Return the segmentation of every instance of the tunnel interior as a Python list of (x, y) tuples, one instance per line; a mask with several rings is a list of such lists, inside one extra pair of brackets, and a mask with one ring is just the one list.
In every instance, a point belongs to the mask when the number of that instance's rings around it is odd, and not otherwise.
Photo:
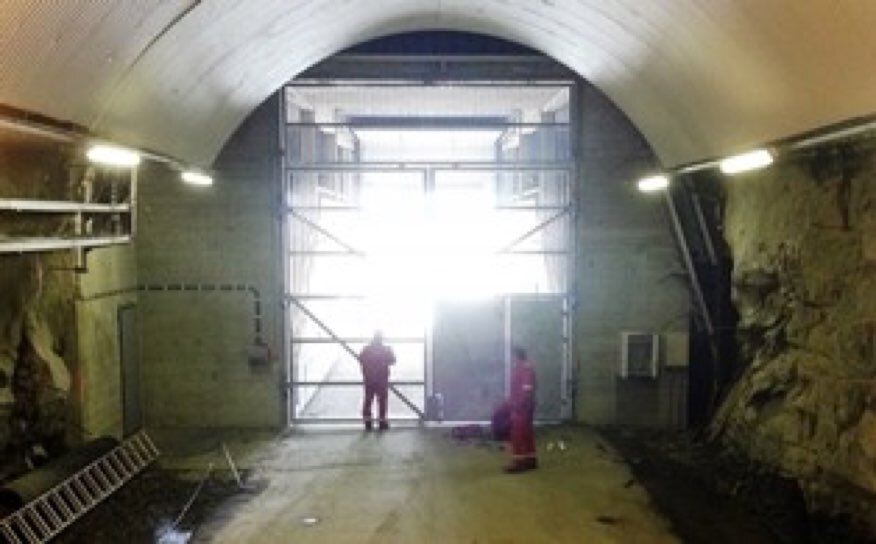
[[(484, 423), (509, 391), (511, 345), (524, 343), (540, 366), (537, 416), (546, 426), (539, 446), (556, 453), (570, 436), (596, 450), (607, 445), (577, 428), (597, 428), (627, 457), (698, 458), (689, 474), (702, 470), (708, 454), (744, 469), (729, 491), (759, 506), (751, 496), (783, 490), (805, 519), (783, 533), (818, 541), (866, 541), (876, 524), (876, 408), (871, 397), (876, 361), (876, 193), (872, 113), (856, 98), (857, 114), (777, 121), (799, 109), (778, 107), (771, 127), (745, 134), (726, 129), (733, 107), (702, 120), (635, 100), (644, 90), (614, 92), (610, 78), (585, 80), (580, 62), (488, 36), (443, 30), (394, 34), (324, 55), (249, 111), (224, 115), (223, 124), (238, 127), (227, 140), (209, 126), (198, 144), (185, 127), (164, 146), (146, 150), (164, 130), (159, 114), (133, 136), (125, 129), (89, 130), (138, 111), (148, 99), (125, 91), (139, 75), (116, 88), (98, 122), (84, 124), (24, 101), (0, 85), (0, 298), (0, 434), (7, 480), (98, 436), (123, 437), (143, 428), (160, 432), (297, 429), (308, 423), (358, 423), (361, 381), (354, 355), (381, 328), (399, 356), (390, 413), (395, 423), (440, 428)], [(99, 133), (145, 150), (140, 166), (106, 168), (90, 162), (84, 153)], [(771, 165), (739, 175), (726, 174), (716, 158), (757, 145), (769, 150)], [(204, 166), (218, 144), (209, 187), (179, 182), (180, 152)], [(663, 193), (639, 193), (635, 180), (660, 171), (670, 174), (670, 187)], [(678, 137), (667, 135), (664, 115), (687, 123)], [(347, 444), (354, 463), (375, 453), (363, 446)], [(813, 519), (829, 521), (830, 537), (812, 528)], [(399, 435), (401, 451), (425, 446)], [(547, 425), (560, 422), (576, 429), (567, 435)], [(634, 477), (648, 479), (639, 462), (632, 462)]]

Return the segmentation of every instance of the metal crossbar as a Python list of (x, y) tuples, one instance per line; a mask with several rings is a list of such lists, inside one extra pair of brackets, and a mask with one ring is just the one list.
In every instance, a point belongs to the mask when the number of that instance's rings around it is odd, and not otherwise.
[(110, 495), (157, 458), (160, 452), (144, 430), (127, 439), (112, 450), (81, 469), (75, 474), (9, 516), (0, 521), (0, 541), (10, 544), (35, 544), (47, 542)]

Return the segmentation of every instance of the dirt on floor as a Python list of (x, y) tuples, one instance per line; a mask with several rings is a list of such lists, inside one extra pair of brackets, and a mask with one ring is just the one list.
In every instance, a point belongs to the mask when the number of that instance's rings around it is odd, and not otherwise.
[[(121, 542), (128, 544), (182, 544), (220, 503), (240, 492), (237, 483), (213, 473), (204, 480), (203, 475), (198, 478), (191, 474), (182, 477), (174, 471), (153, 467), (139, 475), (58, 536), (53, 542), (68, 544), (117, 544)], [(203, 484), (187, 511), (186, 507), (202, 480)], [(184, 509), (186, 513), (178, 520)]]
[[(616, 484), (625, 488), (644, 487), (652, 503), (671, 523), (673, 532), (685, 543), (807, 544), (861, 544), (873, 542), (855, 531), (847, 521), (809, 515), (796, 483), (720, 448), (695, 440), (690, 434), (636, 429), (598, 429), (602, 438), (591, 444), (577, 441), (583, 428), (557, 427), (538, 430), (539, 454), (544, 478), (583, 465), (575, 464), (596, 454), (628, 464), (632, 474), (625, 484), (622, 479)], [(151, 467), (58, 537), (57, 543), (146, 543), (175, 544), (184, 542), (216, 514), (224, 504), (253, 501), (263, 490), (243, 492), (227, 471), (217, 471), (205, 479), (205, 470)], [(449, 431), (440, 434), (450, 443), (479, 445), (490, 450), (483, 460), (501, 463), (501, 444), (491, 441), (487, 435), (460, 436)], [(388, 438), (401, 438), (393, 435), (382, 440), (356, 440), (357, 435), (339, 435), (354, 442), (358, 448), (377, 448)], [(619, 514), (609, 509), (595, 519), (600, 524), (612, 526), (624, 523)], [(299, 475), (296, 465), (281, 458), (278, 465), (284, 469), (272, 477), (281, 478)], [(448, 463), (466, 456), (452, 455), (452, 451), (439, 457)], [(329, 464), (320, 474), (328, 478), (337, 467)], [(498, 478), (498, 484), (511, 485), (523, 480)], [(305, 458), (299, 450), (288, 453), (298, 460)], [(203, 484), (194, 501), (186, 507), (202, 480)], [(353, 455), (341, 446), (336, 455)], [(442, 465), (442, 474), (453, 474), (453, 470)]]
[(696, 440), (689, 433), (620, 428), (598, 430), (619, 452), (630, 466), (639, 484), (646, 488), (658, 508), (672, 523), (674, 529), (684, 542), (692, 544), (704, 543), (715, 544), (744, 542), (748, 544), (873, 544), (873, 540), (851, 525), (849, 520), (808, 514), (802, 494), (796, 482), (715, 445)]

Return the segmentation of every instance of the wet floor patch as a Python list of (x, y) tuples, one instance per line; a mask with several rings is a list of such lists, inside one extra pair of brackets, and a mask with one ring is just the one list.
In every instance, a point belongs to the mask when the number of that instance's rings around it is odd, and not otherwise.
[(147, 543), (175, 544), (187, 542), (200, 524), (225, 500), (240, 493), (236, 481), (215, 475), (206, 479), (203, 486), (183, 518), (175, 523), (199, 483), (197, 479), (185, 478), (176, 472), (153, 467), (141, 474), (108, 498), (96, 508), (63, 532), (54, 542), (70, 544), (75, 543), (89, 544), (118, 543), (134, 544)]

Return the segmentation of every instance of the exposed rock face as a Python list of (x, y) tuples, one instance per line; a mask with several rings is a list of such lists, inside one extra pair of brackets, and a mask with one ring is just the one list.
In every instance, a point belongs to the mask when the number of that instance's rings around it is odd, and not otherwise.
[(761, 174), (727, 180), (728, 197), (724, 231), (734, 257), (733, 296), (739, 315), (738, 331), (739, 352), (746, 369), (728, 395), (712, 425), (713, 434), (750, 455), (798, 478), (812, 510), (851, 513), (861, 520), (876, 520), (876, 361), (876, 152), (860, 149), (853, 154), (825, 154), (820, 157), (792, 159)]
[[(0, 450), (8, 448), (17, 453), (25, 452), (35, 444), (53, 446), (63, 442), (66, 429), (71, 378), (67, 363), (74, 353), (75, 333), (73, 313), (74, 280), (72, 271), (72, 257), (66, 253), (47, 254), (0, 255)], [(7, 198), (37, 198), (63, 200), (70, 197), (63, 157), (54, 149), (37, 150), (13, 145), (0, 147), (0, 196)], [(0, 236), (45, 236), (64, 228), (61, 218), (31, 214), (0, 213)]]

